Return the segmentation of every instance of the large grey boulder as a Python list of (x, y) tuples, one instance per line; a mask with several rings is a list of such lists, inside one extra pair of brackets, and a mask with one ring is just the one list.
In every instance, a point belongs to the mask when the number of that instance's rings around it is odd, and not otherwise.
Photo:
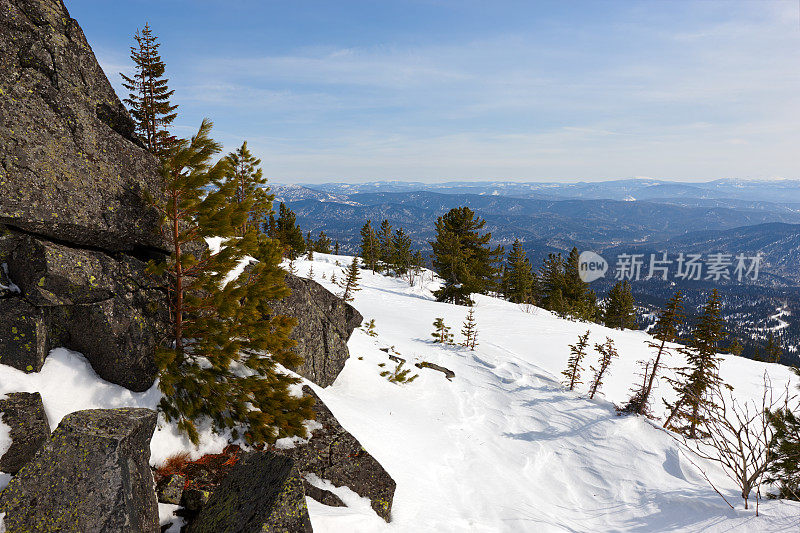
[(359, 326), (364, 318), (358, 311), (315, 281), (293, 275), (287, 273), (286, 282), (291, 291), (291, 295), (284, 299), (271, 304), (274, 313), (293, 317), (298, 321), (290, 337), (297, 341), (296, 352), (304, 358), (304, 363), (294, 371), (323, 387), (332, 384), (343, 368), (349, 356), (347, 343), (354, 329)]
[(8, 533), (25, 533), (37, 531), (150, 533), (159, 531), (158, 508), (149, 461), (151, 437), (156, 424), (157, 414), (149, 409), (123, 408), (111, 410), (89, 410), (76, 412), (65, 417), (35, 457), (20, 470), (0, 496), (0, 513), (5, 513), (5, 525)]
[[(341, 425), (324, 403), (309, 387), (305, 386), (302, 392), (315, 398), (314, 410), (316, 415), (316, 421), (323, 427), (313, 430), (310, 440), (280, 452), (296, 460), (297, 467), (304, 475), (312, 473), (324, 480), (328, 480), (336, 486), (346, 486), (361, 496), (368, 498), (374, 511), (386, 521), (390, 521), (392, 504), (396, 483), (376, 459), (365, 450), (357, 439), (345, 429)], [(316, 492), (311, 490), (309, 496), (315, 497)]]
[(190, 533), (311, 533), (312, 529), (306, 505), (302, 481), (292, 459), (268, 452), (254, 452), (244, 456), (217, 487), (189, 528)]
[(146, 199), (147, 195), (158, 197), (163, 194), (163, 183), (156, 158), (141, 147), (133, 136), (134, 126), (98, 63), (78, 23), (71, 17), (61, 0), (0, 0), (0, 176), (0, 223), (68, 242), (114, 250), (131, 250), (163, 247), (163, 238), (159, 232), (159, 218)]
[(49, 423), (45, 412), (40, 393), (17, 392), (8, 394), (5, 398), (0, 397), (0, 420), (10, 428), (11, 446), (0, 458), (0, 471), (12, 474), (16, 474), (25, 464), (31, 460), (50, 435)]
[(146, 272), (146, 263), (130, 255), (63, 245), (17, 232), (15, 246), (6, 244), (6, 262), (10, 279), (21, 292), (0, 300), (0, 310), (8, 311), (0, 316), (0, 349), (0, 362), (27, 371), (39, 371), (50, 348), (61, 346), (83, 353), (100, 377), (135, 391), (144, 391), (153, 384), (157, 372), (153, 355), (163, 339), (167, 321), (165, 292), (158, 287), (161, 281)]

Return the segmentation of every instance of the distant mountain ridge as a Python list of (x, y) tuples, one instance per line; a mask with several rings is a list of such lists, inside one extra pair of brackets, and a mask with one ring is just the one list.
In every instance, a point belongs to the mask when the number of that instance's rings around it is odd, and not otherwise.
[(436, 183), (389, 181), (380, 181), (353, 184), (345, 183), (300, 184), (311, 189), (335, 194), (350, 195), (360, 193), (431, 191), (447, 194), (470, 194), (547, 199), (580, 198), (584, 199), (647, 200), (674, 198), (712, 199), (721, 200), (741, 200), (749, 202), (766, 202), (780, 204), (798, 204), (793, 206), (800, 211), (800, 180), (787, 179), (767, 180), (744, 180), (729, 178), (703, 182), (683, 182), (642, 178), (634, 178), (596, 182), (565, 183), (561, 182), (459, 181)]

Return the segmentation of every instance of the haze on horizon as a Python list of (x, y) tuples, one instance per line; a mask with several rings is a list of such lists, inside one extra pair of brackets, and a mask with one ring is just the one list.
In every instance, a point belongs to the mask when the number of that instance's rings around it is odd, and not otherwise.
[(271, 181), (282, 183), (360, 182), (381, 180), (438, 181), (594, 181), (642, 176), (679, 181), (705, 181), (729, 177), (750, 179), (799, 178), (800, 110), (800, 5), (797, 1), (724, 2), (590, 1), (562, 2), (492, 2), (442, 0), (307, 2), (188, 0), (119, 2), (64, 0), (69, 10), (80, 22), (112, 84), (123, 97), (119, 73), (133, 70), (128, 55), (136, 29), (148, 21), (158, 37), (179, 112), (175, 134), (191, 136), (205, 115), (215, 122), (214, 136), (230, 151), (246, 139)]

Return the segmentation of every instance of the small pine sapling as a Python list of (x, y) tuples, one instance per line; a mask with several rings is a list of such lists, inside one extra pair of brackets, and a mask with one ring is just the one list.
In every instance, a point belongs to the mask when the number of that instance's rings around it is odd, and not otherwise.
[(589, 390), (589, 398), (592, 399), (602, 386), (602, 381), (614, 357), (618, 357), (617, 351), (614, 345), (613, 339), (607, 338), (605, 343), (601, 344), (595, 344), (595, 349), (601, 356), (597, 369), (590, 365), (590, 368), (595, 374)]
[(346, 278), (339, 284), (343, 291), (341, 298), (346, 301), (352, 301), (354, 298), (354, 292), (361, 290), (359, 285), (360, 271), (357, 257), (354, 257), (352, 262), (346, 273)]
[(474, 308), (470, 307), (463, 325), (461, 332), (464, 337), (464, 341), (460, 345), (471, 349), (474, 350), (477, 344), (477, 335), (478, 333), (474, 316)]
[(308, 273), (308, 279), (313, 280), (314, 278), (314, 268), (313, 264), (312, 264)]
[(581, 365), (582, 360), (586, 354), (586, 349), (589, 343), (590, 330), (587, 330), (585, 334), (580, 336), (577, 343), (573, 345), (569, 345), (570, 351), (570, 356), (567, 365), (567, 369), (562, 372), (566, 379), (566, 384), (570, 390), (574, 390), (575, 386), (581, 384), (580, 378), (580, 374), (583, 369)]
[(386, 370), (380, 373), (381, 376), (387, 378), (388, 382), (401, 384), (404, 383), (411, 383), (418, 377), (418, 373), (409, 377), (410, 369), (403, 369), (404, 362), (400, 360), (393, 371)]
[(450, 328), (445, 325), (443, 318), (436, 318), (433, 324), (435, 331), (431, 334), (434, 339), (434, 343), (449, 344), (452, 342), (453, 335), (450, 332)]
[(365, 324), (367, 325), (362, 326), (363, 329), (367, 335), (372, 337), (376, 337), (379, 335), (378, 334), (375, 329), (376, 325), (375, 324), (375, 319), (371, 319)]

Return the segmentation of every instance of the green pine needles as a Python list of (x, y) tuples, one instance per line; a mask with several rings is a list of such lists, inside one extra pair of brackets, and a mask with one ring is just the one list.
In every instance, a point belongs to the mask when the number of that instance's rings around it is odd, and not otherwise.
[(582, 361), (586, 354), (586, 350), (588, 346), (589, 342), (590, 331), (588, 329), (585, 334), (579, 336), (577, 344), (569, 345), (570, 351), (570, 356), (567, 363), (567, 369), (561, 372), (566, 379), (565, 385), (568, 386), (569, 390), (574, 390), (577, 385), (581, 384), (580, 375), (583, 370)]
[[(288, 336), (294, 324), (293, 319), (273, 314), (268, 302), (289, 295), (280, 266), (281, 250), (278, 243), (247, 226), (255, 197), (250, 190), (235, 202), (238, 180), (228, 178), (234, 175), (229, 157), (212, 164), (211, 158), (220, 151), (220, 144), (210, 139), (211, 122), (204, 120), (197, 134), (189, 140), (178, 140), (166, 153), (162, 167), (167, 189), (165, 201), (155, 206), (160, 210), (172, 249), (169, 260), (149, 265), (152, 271), (166, 276), (169, 282), (169, 302), (171, 321), (168, 345), (157, 353), (162, 398), (160, 408), (168, 421), (177, 421), (178, 428), (195, 444), (199, 443), (198, 423), (208, 419), (216, 430), (230, 430), (234, 438), (241, 437), (248, 443), (271, 443), (284, 436), (305, 435), (304, 420), (313, 418), (312, 399), (293, 397), (288, 388), (299, 381), (279, 371), (278, 364), (291, 368), (300, 363), (299, 357), (291, 350), (294, 343)], [(258, 260), (232, 279), (228, 279), (228, 274), (247, 255)], [(216, 251), (203, 246), (203, 238), (222, 237), (222, 246)], [(236, 234), (243, 227), (247, 228), (242, 237)]]

